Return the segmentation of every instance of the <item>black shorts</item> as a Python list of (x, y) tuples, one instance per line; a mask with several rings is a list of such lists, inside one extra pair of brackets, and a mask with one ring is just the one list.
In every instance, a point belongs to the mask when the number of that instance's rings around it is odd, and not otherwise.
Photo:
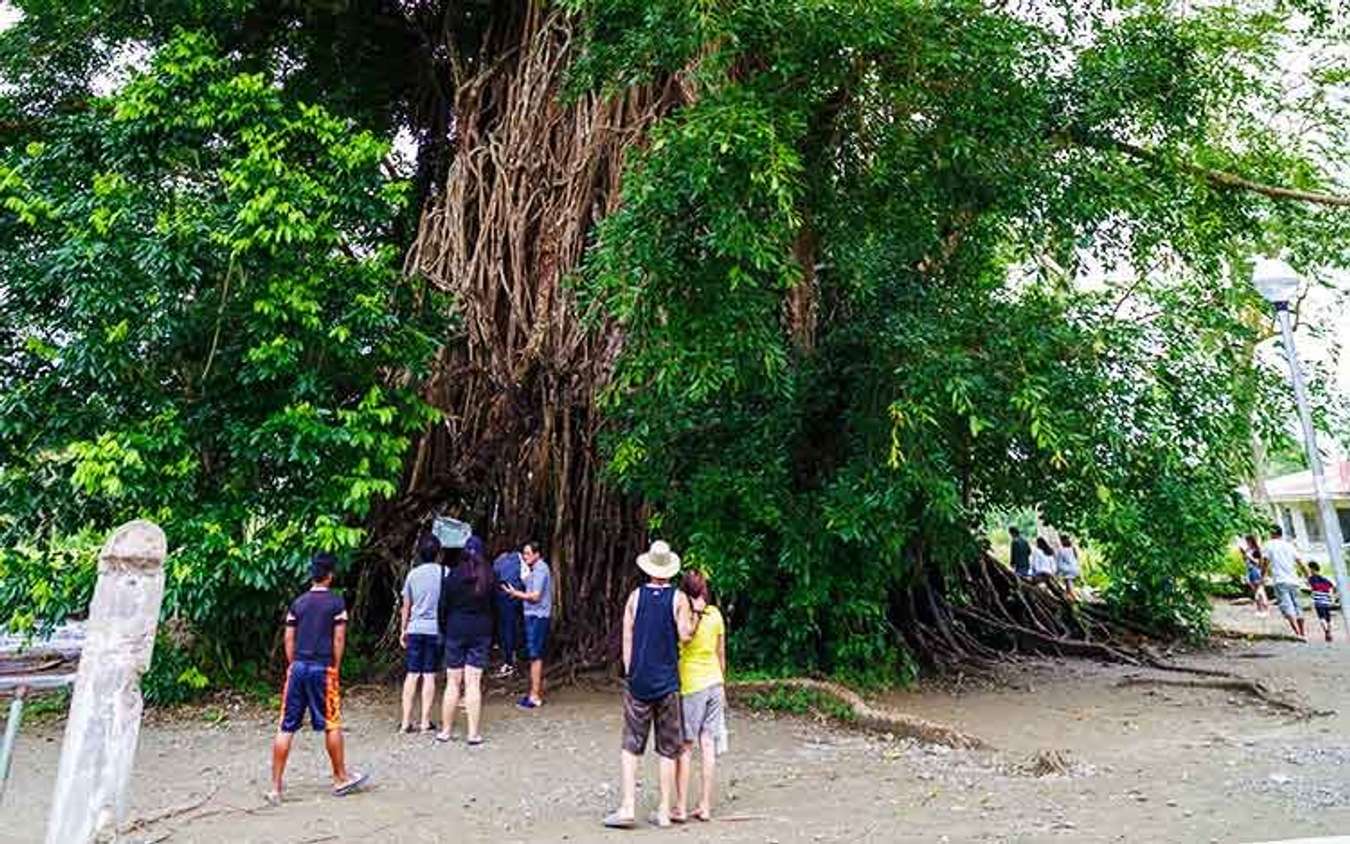
[(467, 666), (479, 669), (486, 667), (491, 643), (491, 636), (456, 636), (452, 635), (445, 638), (445, 663), (448, 670), (462, 669)]
[(408, 638), (405, 660), (406, 671), (411, 674), (419, 674), (434, 673), (440, 670), (442, 649), (439, 636), (428, 634), (408, 634)]
[(1324, 622), (1330, 623), (1332, 618), (1332, 607), (1328, 605), (1319, 605), (1315, 604), (1314, 607), (1317, 617)]

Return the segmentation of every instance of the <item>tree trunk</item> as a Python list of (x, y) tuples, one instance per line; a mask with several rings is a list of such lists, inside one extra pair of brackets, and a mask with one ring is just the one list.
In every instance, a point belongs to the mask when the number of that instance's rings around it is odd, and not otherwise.
[(406, 566), (417, 531), (434, 512), (445, 510), (468, 519), (494, 552), (532, 538), (542, 541), (555, 578), (554, 627), (569, 654), (594, 657), (610, 650), (612, 628), (625, 591), (634, 579), (632, 561), (646, 537), (641, 505), (602, 482), (597, 394), (609, 378), (621, 341), (613, 325), (584, 323), (566, 278), (578, 268), (595, 223), (616, 206), (625, 151), (641, 141), (654, 120), (682, 101), (678, 85), (632, 87), (612, 97), (565, 97), (562, 90), (574, 43), (570, 20), (544, 3), (528, 2), (496, 24), (472, 73), (459, 61), (453, 117), (454, 152), (445, 189), (425, 207), (407, 265), (453, 295), (456, 321), (425, 394), (445, 415), (418, 443), (402, 498), (377, 514), (373, 531), (385, 578), (396, 582)]

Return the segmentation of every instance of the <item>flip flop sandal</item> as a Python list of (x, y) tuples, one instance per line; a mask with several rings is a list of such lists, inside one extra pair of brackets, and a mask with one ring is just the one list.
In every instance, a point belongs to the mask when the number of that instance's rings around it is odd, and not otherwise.
[(709, 815), (700, 811), (694, 811), (689, 816), (701, 822), (709, 822), (711, 819)]
[(635, 829), (637, 825), (636, 817), (624, 817), (617, 812), (613, 812), (604, 818), (602, 823), (606, 828), (621, 829)]
[(481, 746), (484, 742), (484, 738), (480, 736), (466, 739), (466, 744), (469, 746)]
[(417, 730), (410, 725), (406, 726), (400, 726), (398, 732), (400, 734), (413, 734)]
[[(417, 728), (418, 732), (425, 733), (436, 731), (438, 730), (438, 725), (434, 723), (431, 723), (426, 726)], [(409, 732), (413, 731), (410, 727)]]
[(659, 828), (667, 828), (671, 826), (674, 821), (668, 816), (662, 818), (658, 812), (652, 812), (648, 818), (648, 823)]
[(670, 822), (676, 825), (682, 825), (688, 823), (688, 816), (676, 815), (672, 813), (669, 818)]
[(351, 794), (361, 788), (369, 780), (369, 773), (362, 772), (357, 774), (354, 778), (343, 784), (333, 789), (334, 796), (341, 797)]
[(435, 736), (435, 741), (438, 743), (445, 743), (450, 742), (454, 738), (453, 734), (441, 732)]

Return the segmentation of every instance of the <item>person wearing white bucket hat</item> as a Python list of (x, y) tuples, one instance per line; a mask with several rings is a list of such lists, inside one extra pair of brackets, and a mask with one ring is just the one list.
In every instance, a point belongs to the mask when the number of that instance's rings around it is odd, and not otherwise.
[(675, 785), (676, 762), (683, 749), (683, 729), (679, 671), (679, 644), (690, 640), (695, 629), (688, 597), (670, 582), (680, 571), (680, 559), (664, 541), (657, 541), (637, 559), (637, 565), (649, 578), (648, 582), (630, 593), (623, 616), (623, 663), (626, 680), (623, 696), (624, 707), (621, 756), (621, 806), (603, 820), (606, 827), (629, 828), (636, 826), (636, 783), (639, 761), (645, 751), (649, 733), (654, 733), (659, 763), (659, 806), (650, 821), (663, 827), (671, 825), (671, 800)]

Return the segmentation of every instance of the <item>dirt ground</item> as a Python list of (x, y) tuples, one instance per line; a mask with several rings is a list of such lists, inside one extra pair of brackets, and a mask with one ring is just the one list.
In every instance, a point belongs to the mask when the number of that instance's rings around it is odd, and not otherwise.
[[(291, 762), (288, 800), (279, 807), (264, 806), (272, 713), (205, 708), (199, 718), (152, 718), (143, 731), (133, 786), (131, 816), (145, 819), (198, 803), (197, 808), (140, 826), (128, 840), (184, 842), (268, 842), (599, 841), (666, 836), (685, 842), (1250, 842), (1329, 835), (1350, 829), (1350, 709), (1341, 690), (1350, 686), (1350, 648), (1342, 643), (1230, 640), (1215, 651), (1177, 656), (1183, 662), (1240, 671), (1337, 713), (1299, 722), (1246, 696), (1224, 690), (1117, 685), (1126, 675), (1166, 675), (1075, 660), (1043, 660), (1016, 665), (997, 681), (946, 682), (891, 696), (884, 702), (897, 709), (958, 726), (987, 740), (992, 751), (959, 751), (851, 732), (804, 719), (733, 712), (730, 753), (722, 761), (720, 820), (662, 831), (607, 832), (598, 821), (615, 802), (619, 708), (612, 692), (562, 689), (538, 712), (512, 709), (503, 689), (491, 697), (486, 716), (487, 744), (477, 748), (396, 735), (397, 704), (392, 690), (358, 689), (345, 705), (350, 759), (375, 777), (370, 791), (340, 800), (329, 796), (320, 739), (302, 733)], [(0, 818), (0, 843), (40, 841), (60, 744), (60, 724), (25, 726)], [(1251, 631), (1280, 632), (1279, 618), (1258, 619), (1248, 606), (1216, 607), (1218, 624)], [(1027, 769), (1030, 756), (1057, 750), (1068, 772), (1039, 776)], [(641, 800), (650, 807), (655, 795), (655, 763), (648, 757)]]

